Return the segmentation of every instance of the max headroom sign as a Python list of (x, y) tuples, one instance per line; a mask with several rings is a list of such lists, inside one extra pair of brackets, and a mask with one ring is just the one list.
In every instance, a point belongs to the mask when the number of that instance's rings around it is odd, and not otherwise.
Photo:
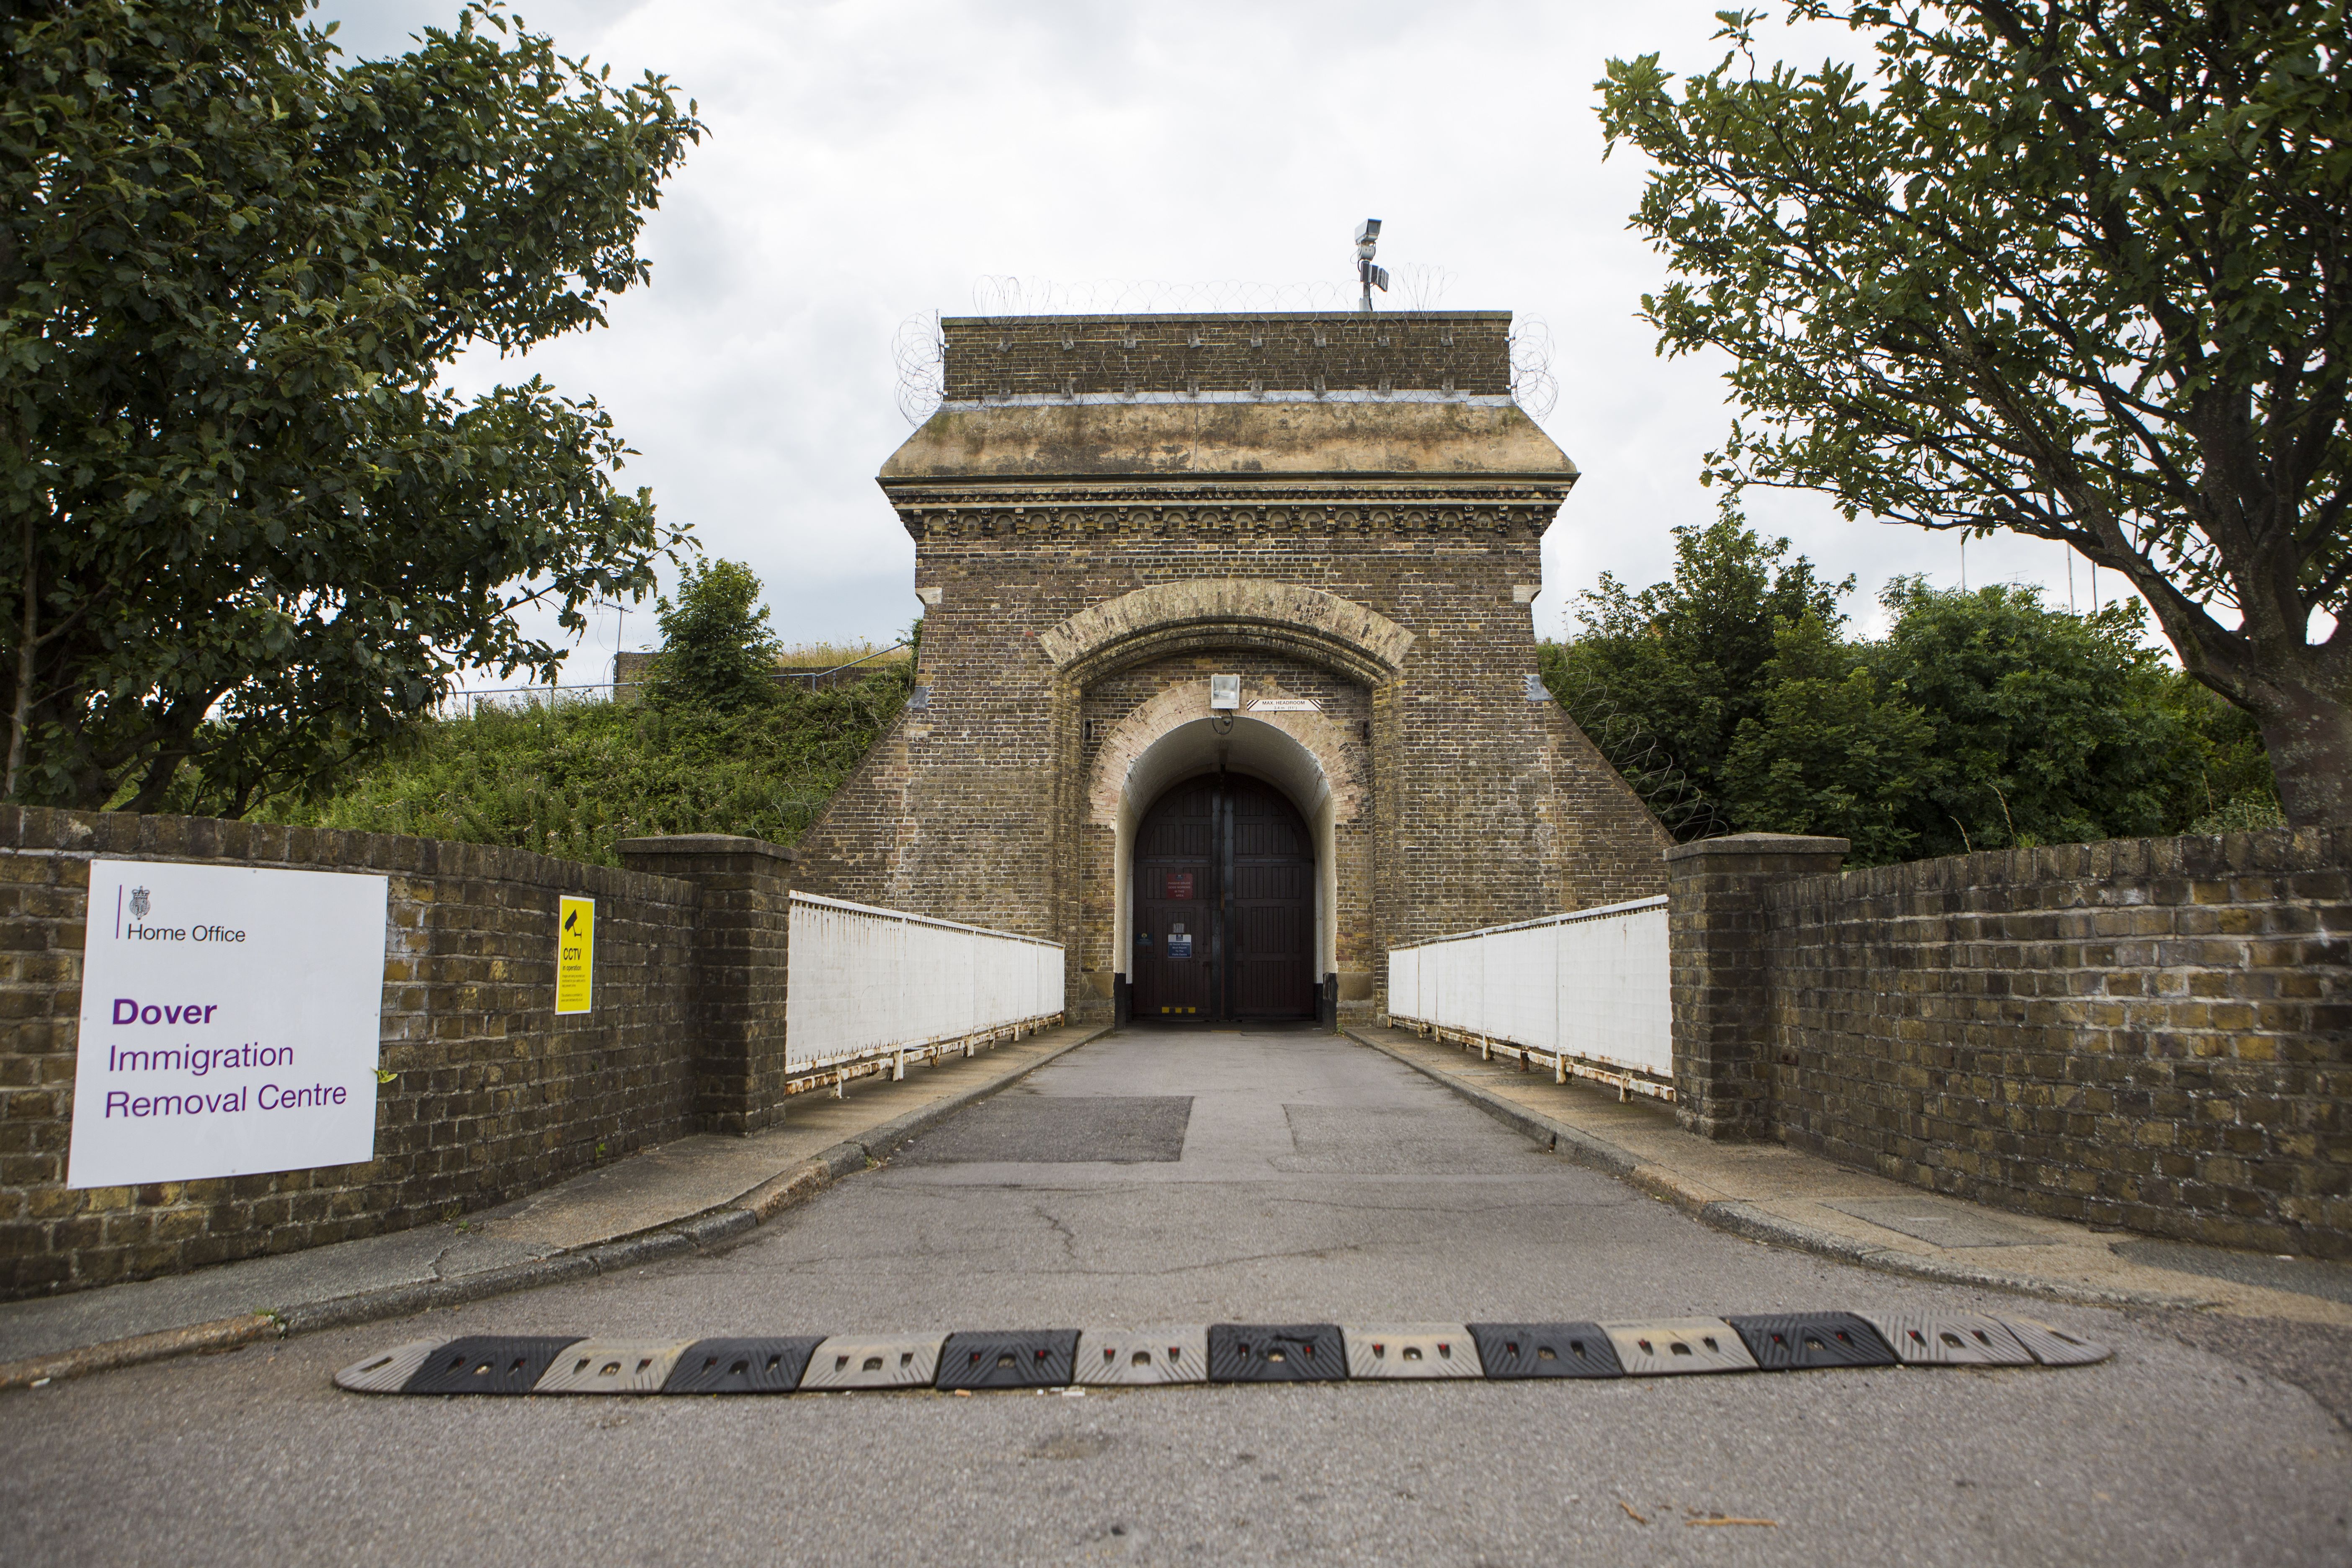
[(91, 864), (68, 1186), (100, 1187), (365, 1163), (373, 1158), (389, 883), (382, 876), (98, 859)]

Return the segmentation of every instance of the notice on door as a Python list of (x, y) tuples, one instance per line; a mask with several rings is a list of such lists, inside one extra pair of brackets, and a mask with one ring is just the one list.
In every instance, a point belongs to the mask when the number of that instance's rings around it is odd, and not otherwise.
[(90, 873), (68, 1186), (81, 1189), (360, 1163), (373, 1159), (389, 880), (382, 876), (95, 859)]
[(593, 899), (566, 897), (560, 898), (558, 945), (557, 1015), (583, 1014), (592, 1011), (595, 908)]
[(1192, 936), (1188, 933), (1171, 933), (1168, 938), (1165, 949), (1166, 956), (1171, 959), (1189, 959), (1192, 957)]
[(1193, 898), (1194, 874), (1190, 872), (1170, 872), (1165, 874), (1164, 886), (1164, 898), (1172, 900), (1189, 900)]

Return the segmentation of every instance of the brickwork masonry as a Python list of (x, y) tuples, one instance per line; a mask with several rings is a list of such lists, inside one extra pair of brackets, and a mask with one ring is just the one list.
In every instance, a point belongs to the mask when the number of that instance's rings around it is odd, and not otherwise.
[(1510, 313), (1465, 311), (1294, 314), (950, 318), (940, 322), (945, 343), (944, 394), (950, 400), (1150, 393), (1229, 394), (1425, 391), (1449, 395), (1502, 396), (1510, 393)]
[(2025, 1212), (2224, 1246), (2352, 1258), (2352, 834), (2321, 830), (2119, 841), (1973, 855), (1836, 874), (1817, 864), (1826, 840), (1719, 839), (1671, 851), (1677, 1065), (1685, 1125), (1721, 1135), (1769, 1137), (1927, 1188)]
[[(782, 1049), (782, 913), (789, 852), (742, 838), (648, 841), (630, 846), (632, 861), (668, 874), (583, 866), (503, 847), (201, 819), (0, 807), (0, 1299), (75, 1289), (410, 1227), (495, 1205), (697, 1129), (741, 1131), (759, 1124)], [(74, 1082), (89, 864), (93, 856), (385, 874), (391, 889), (380, 1064), (394, 1077), (380, 1089), (374, 1160), (341, 1167), (79, 1191), (64, 1187)], [(562, 893), (597, 899), (596, 1007), (584, 1016), (554, 1016), (555, 915)]]

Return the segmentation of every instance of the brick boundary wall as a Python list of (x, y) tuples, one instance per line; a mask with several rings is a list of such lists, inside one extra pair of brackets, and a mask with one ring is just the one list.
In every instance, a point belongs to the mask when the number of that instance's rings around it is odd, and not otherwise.
[[(1685, 1126), (1717, 1136), (1769, 1137), (1919, 1186), (2015, 1210), (2218, 1245), (2340, 1258), (2352, 1250), (2352, 832), (2316, 830), (2114, 841), (1966, 856), (1837, 873), (1838, 841), (1748, 834), (1670, 851), (1677, 1079)], [(1724, 987), (1739, 975), (1744, 1005)]]
[(690, 882), (699, 894), (693, 936), (695, 1058), (693, 1118), (702, 1131), (743, 1135), (780, 1121), (785, 1102), (790, 904), (794, 851), (746, 837), (708, 834), (624, 840), (615, 847), (626, 870)]
[[(411, 1227), (502, 1203), (605, 1162), (703, 1128), (745, 1131), (766, 1121), (769, 1052), (782, 1062), (786, 851), (749, 839), (637, 840), (628, 870), (586, 866), (504, 847), (206, 819), (0, 807), (0, 1300), (75, 1289)], [(390, 894), (381, 1064), (397, 1077), (379, 1089), (376, 1157), (364, 1164), (86, 1191), (66, 1189), (89, 863), (97, 857), (386, 874)], [(598, 900), (594, 1011), (576, 1017), (553, 1014), (556, 911), (562, 893)]]
[(1759, 1043), (1769, 1036), (1772, 1013), (1769, 894), (1775, 885), (1798, 875), (1835, 871), (1851, 845), (1846, 839), (1779, 835), (1738, 835), (1672, 847), (1665, 851), (1669, 879), (1668, 928), (1673, 1055), (1677, 1122), (1685, 1130), (1714, 1140), (1756, 1140), (1773, 1136), (1773, 1081)]

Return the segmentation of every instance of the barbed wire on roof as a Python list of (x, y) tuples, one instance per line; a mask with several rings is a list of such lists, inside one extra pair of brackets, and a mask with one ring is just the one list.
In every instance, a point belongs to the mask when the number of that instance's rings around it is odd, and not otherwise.
[[(1271, 285), (1229, 280), (1193, 284), (1112, 280), (1070, 284), (1004, 275), (982, 278), (974, 286), (975, 311), (991, 320), (1055, 314), (1124, 316), (1160, 314), (1267, 314), (1349, 312), (1356, 302), (1339, 285), (1322, 283)], [(941, 405), (945, 382), (945, 339), (937, 312), (920, 312), (903, 321), (893, 339), (897, 406), (911, 426), (919, 426)], [(1552, 341), (1548, 325), (1539, 316), (1515, 317), (1509, 345), (1512, 396), (1529, 416), (1539, 420), (1549, 416), (1557, 401), (1558, 384), (1551, 372)], [(1401, 270), (1410, 310), (1434, 309), (1454, 275), (1439, 266), (1415, 264)], [(1335, 385), (1374, 384), (1382, 374), (1376, 350), (1338, 350), (1330, 364)]]
[(1603, 677), (1570, 668), (1550, 689), (1571, 719), (1664, 826), (1676, 843), (1726, 835), (1732, 830), (1713, 801), (1677, 766), (1667, 751), (1628, 704), (1620, 700)]
[(1399, 308), (1412, 311), (1431, 311), (1442, 309), (1444, 293), (1458, 276), (1441, 265), (1417, 262), (1402, 265), (1393, 270), (1394, 298)]
[(1328, 282), (1271, 284), (1236, 279), (1188, 282), (1108, 279), (1072, 282), (993, 274), (978, 279), (973, 289), (974, 313), (988, 318), (1055, 314), (1104, 315), (1324, 312), (1349, 310), (1357, 303), (1351, 289)]
[(911, 426), (919, 426), (939, 409), (944, 395), (945, 341), (937, 312), (919, 312), (905, 319), (895, 334), (892, 346), (896, 373), (896, 405)]
[(1551, 371), (1553, 346), (1548, 324), (1541, 317), (1521, 315), (1514, 317), (1510, 345), (1511, 385), (1513, 398), (1529, 416), (1538, 421), (1548, 416), (1557, 402), (1559, 388)]

